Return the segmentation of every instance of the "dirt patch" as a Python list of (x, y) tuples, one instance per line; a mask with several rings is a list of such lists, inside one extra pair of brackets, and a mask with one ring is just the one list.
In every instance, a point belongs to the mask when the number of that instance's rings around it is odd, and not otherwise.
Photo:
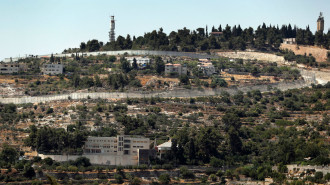
[(148, 83), (147, 82), (151, 80), (155, 81), (168, 82), (166, 83), (172, 82), (179, 83), (179, 79), (177, 78), (168, 78), (160, 77), (149, 75), (146, 75), (142, 76), (137, 76), (137, 80), (138, 78), (141, 82), (142, 86), (144, 86)]
[(311, 54), (315, 57), (316, 61), (321, 62), (325, 62), (327, 59), (327, 52), (330, 50), (328, 50), (314, 46), (306, 46), (285, 44), (281, 44), (280, 49), (287, 49), (292, 51), (297, 55), (307, 55)]

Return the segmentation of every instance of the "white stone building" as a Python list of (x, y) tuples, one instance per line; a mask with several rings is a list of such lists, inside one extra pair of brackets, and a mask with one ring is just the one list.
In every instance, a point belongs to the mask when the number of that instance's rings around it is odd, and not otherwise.
[(187, 66), (185, 65), (177, 64), (173, 64), (169, 63), (165, 65), (165, 75), (167, 75), (173, 73), (177, 73), (179, 75), (186, 75), (187, 73)]
[(42, 74), (53, 75), (62, 74), (63, 72), (63, 64), (53, 64), (47, 63), (49, 64), (44, 64), (41, 69)]
[(131, 63), (130, 64), (132, 67), (134, 60), (134, 58), (136, 59), (137, 64), (139, 68), (145, 68), (148, 64), (152, 63), (151, 62), (150, 58), (144, 57), (129, 57), (124, 58)]
[(214, 66), (209, 59), (200, 59), (198, 65), (197, 65), (199, 69), (200, 70), (202, 71), (204, 75), (209, 76), (210, 76), (216, 73), (215, 71), (215, 67)]
[(10, 63), (0, 63), (0, 74), (9, 74), (16, 73), (20, 72), (27, 71), (27, 66), (25, 64), (13, 62), (8, 62)]
[[(142, 158), (139, 156), (140, 150), (145, 150), (145, 149), (149, 150), (150, 144), (150, 139), (144, 137), (138, 136), (120, 135), (116, 136), (118, 137), (88, 137), (83, 148), (84, 154), (86, 157), (93, 156), (93, 158), (102, 159), (104, 164), (113, 165), (135, 165), (139, 164), (139, 158)], [(91, 159), (92, 164), (94, 159)]]
[(170, 140), (166, 142), (161, 144), (156, 147), (159, 157), (160, 158), (162, 158), (163, 154), (164, 156), (166, 152), (171, 150), (172, 144), (171, 140)]
[(292, 44), (290, 45), (295, 44), (296, 44), (296, 38), (283, 38), (283, 44)]

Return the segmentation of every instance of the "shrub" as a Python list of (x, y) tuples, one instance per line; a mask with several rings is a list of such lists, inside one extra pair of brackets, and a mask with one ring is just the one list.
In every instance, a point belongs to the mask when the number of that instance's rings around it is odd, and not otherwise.
[(212, 174), (209, 176), (211, 180), (212, 181), (214, 182), (217, 181), (217, 176), (214, 174)]
[(75, 166), (70, 165), (68, 168), (68, 171), (73, 172), (78, 172), (78, 168)]
[(124, 182), (123, 177), (121, 175), (117, 174), (114, 175), (114, 176), (116, 183), (121, 184)]
[(171, 180), (169, 174), (165, 173), (163, 174), (161, 174), (158, 179), (161, 184), (169, 184), (169, 183)]
[(181, 167), (180, 169), (180, 173), (183, 179), (194, 179), (195, 177), (196, 176), (192, 173), (194, 172), (189, 171), (187, 167)]

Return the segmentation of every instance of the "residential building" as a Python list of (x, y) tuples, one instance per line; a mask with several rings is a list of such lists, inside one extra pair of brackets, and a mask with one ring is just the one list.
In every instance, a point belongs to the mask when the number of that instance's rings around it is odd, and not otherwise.
[(49, 64), (44, 64), (41, 69), (42, 74), (53, 75), (62, 74), (63, 72), (63, 64), (55, 64), (47, 63)]
[(283, 38), (283, 44), (296, 44), (296, 38)]
[[(150, 152), (148, 151), (150, 146), (150, 139), (145, 137), (137, 136), (121, 135), (116, 136), (118, 137), (88, 137), (83, 148), (84, 156), (99, 159), (103, 158), (103, 163), (110, 165), (130, 165), (145, 164), (148, 162), (145, 158), (149, 157)], [(93, 162), (93, 159), (90, 160)], [(138, 161), (141, 160), (141, 163)]]
[(22, 63), (10, 62), (6, 63), (0, 63), (0, 74), (9, 74), (21, 72), (27, 71), (27, 65)]
[(133, 65), (134, 59), (135, 58), (138, 66), (140, 68), (145, 68), (149, 63), (150, 65), (151, 61), (149, 58), (146, 57), (127, 57), (125, 59), (130, 62), (131, 66)]
[(205, 74), (203, 75), (210, 76), (212, 75), (215, 74), (215, 68), (213, 64), (211, 63), (210, 59), (199, 59), (199, 62), (197, 66), (198, 66), (199, 70), (200, 70)]
[(160, 158), (162, 158), (163, 154), (164, 156), (166, 152), (171, 150), (172, 145), (172, 141), (170, 140), (166, 142), (161, 144), (156, 147), (159, 157)]
[(169, 63), (165, 65), (165, 75), (171, 74), (173, 73), (177, 73), (179, 75), (186, 75), (187, 73), (187, 67), (184, 63), (184, 65), (178, 64), (173, 64)]

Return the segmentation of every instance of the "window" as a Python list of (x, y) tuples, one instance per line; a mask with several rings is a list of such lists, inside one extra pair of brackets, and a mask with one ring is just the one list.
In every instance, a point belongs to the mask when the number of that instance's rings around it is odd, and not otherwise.
[(129, 150), (124, 150), (124, 155), (129, 155)]

